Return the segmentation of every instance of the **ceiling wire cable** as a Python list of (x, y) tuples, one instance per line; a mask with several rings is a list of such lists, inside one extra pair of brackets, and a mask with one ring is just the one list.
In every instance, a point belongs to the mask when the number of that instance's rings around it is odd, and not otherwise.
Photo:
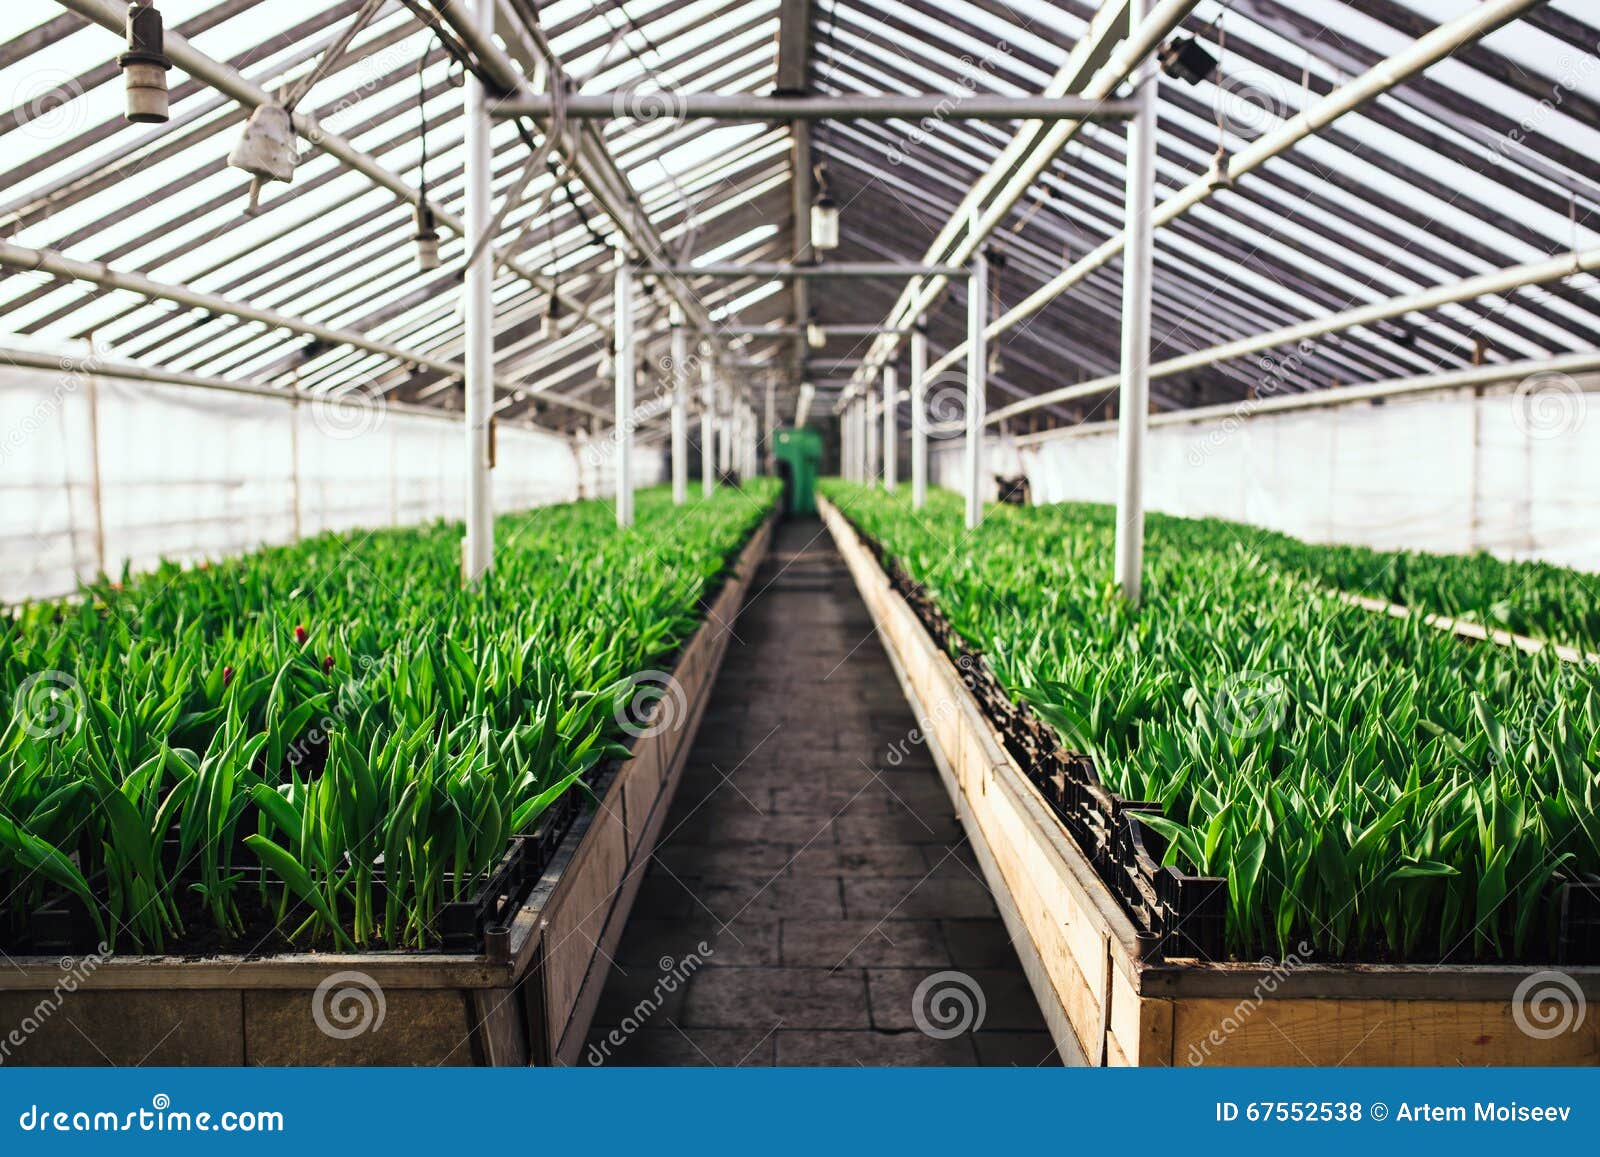
[(418, 204), (420, 208), (425, 210), (428, 204), (427, 187), (427, 163), (428, 159), (426, 106), (427, 92), (425, 69), (430, 53), (426, 46), (419, 59), (416, 73), (418, 84), (418, 109), (420, 124), (419, 134), (421, 150), (419, 165), (419, 181)]
[(388, 0), (366, 0), (360, 10), (336, 41), (325, 50), (315, 65), (305, 76), (282, 92), (281, 103), (285, 110), (291, 112), (312, 88), (343, 58), (352, 42), (380, 12)]

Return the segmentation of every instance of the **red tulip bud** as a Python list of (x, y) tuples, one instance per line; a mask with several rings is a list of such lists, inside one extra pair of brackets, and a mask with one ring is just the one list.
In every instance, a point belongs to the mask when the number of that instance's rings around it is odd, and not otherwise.
[(234, 669), (230, 666), (224, 666), (222, 674), (222, 678), (224, 689), (230, 684), (234, 674)]
[(303, 646), (307, 641), (308, 637), (308, 633), (306, 629), (303, 625), (297, 625), (294, 629), (294, 637), (297, 644)]
[(324, 658), (323, 665), (323, 669), (325, 673), (331, 672), (335, 664), (334, 656), (329, 655)]

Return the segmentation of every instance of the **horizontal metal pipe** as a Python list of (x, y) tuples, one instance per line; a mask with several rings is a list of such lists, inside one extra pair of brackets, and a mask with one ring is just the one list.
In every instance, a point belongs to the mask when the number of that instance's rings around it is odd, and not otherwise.
[[(566, 118), (582, 120), (657, 120), (712, 119), (734, 121), (782, 121), (840, 119), (877, 120), (901, 119), (1032, 120), (1052, 121), (1064, 119), (1107, 121), (1126, 120), (1134, 111), (1131, 101), (1095, 100), (1077, 96), (1012, 96), (966, 93), (945, 93), (790, 97), (746, 94), (684, 93), (670, 90), (572, 94), (563, 98), (561, 110)], [(555, 101), (548, 93), (508, 98), (494, 106), (494, 115), (501, 117), (529, 116), (547, 118), (553, 115)]]
[[(267, 386), (95, 356), (77, 357), (53, 355), (37, 351), (0, 347), (0, 368), (10, 366), (69, 375), (194, 388), (283, 402), (315, 403), (319, 400), (336, 404), (341, 396), (338, 391), (319, 393), (302, 390)], [(432, 407), (385, 400), (382, 408), (387, 412), (461, 423), (463, 414)], [(568, 437), (529, 421), (506, 421), (503, 425), (534, 430), (565, 439)]]
[[(35, 271), (134, 293), (147, 298), (165, 300), (220, 315), (231, 316), (309, 336), (330, 344), (348, 346), (453, 377), (465, 373), (460, 363), (398, 346), (351, 331), (334, 328), (271, 310), (259, 308), (179, 285), (159, 282), (138, 273), (116, 270), (104, 264), (73, 259), (53, 250), (39, 250), (0, 241), (0, 266)], [(606, 411), (588, 403), (542, 393), (536, 397), (596, 416), (609, 417)], [(497, 388), (508, 391), (515, 387), (512, 383), (496, 381)]]
[[(627, 175), (621, 170), (594, 125), (580, 125), (575, 135), (575, 150), (570, 159), (588, 191), (629, 243), (633, 251), (644, 256), (648, 265), (657, 269), (666, 246)], [(482, 28), (465, 0), (439, 0), (440, 14), (509, 97), (490, 103), (490, 111), (515, 100), (539, 97), (506, 50)], [(567, 83), (559, 59), (538, 23), (519, 20), (505, 30), (508, 43), (521, 41), (519, 31), (526, 34), (544, 57), (552, 83)], [(693, 328), (710, 339), (716, 330), (705, 307), (693, 293), (670, 283), (667, 287)]]
[[(1506, 269), (1374, 303), (1177, 357), (1152, 365), (1151, 378), (1163, 378), (1361, 326), (1489, 296), (1504, 295), (1524, 287), (1557, 281), (1576, 274), (1600, 272), (1600, 247)], [(1121, 376), (1109, 375), (1041, 394), (999, 408), (989, 416), (990, 424), (1039, 408), (1116, 389)]]
[[(1579, 353), (1450, 371), (1202, 407), (1151, 415), (1148, 421), (1151, 427), (1185, 425), (1233, 417), (1242, 420), (1266, 414), (1333, 407), (1401, 396), (1497, 385), (1547, 375), (1574, 375), (1600, 372), (1600, 353)], [(1015, 440), (1021, 446), (1108, 432), (1117, 428), (1116, 418), (1066, 428), (1018, 436)]]
[[(184, 37), (169, 28), (164, 34), (164, 51), (179, 69), (251, 109), (276, 101), (273, 95), (235, 69), (195, 49)], [(338, 133), (334, 133), (306, 114), (293, 112), (290, 119), (297, 134), (348, 167), (362, 173), (377, 186), (388, 190), (406, 205), (416, 205), (419, 192)], [(58, 0), (62, 5), (86, 19), (120, 35), (126, 26), (127, 5), (119, 0)], [(554, 292), (555, 283), (498, 249), (494, 254), (501, 265), (542, 290)], [(440, 204), (430, 201), (438, 224), (464, 237), (465, 222)], [(580, 315), (593, 321), (584, 302), (563, 296), (563, 303)]]
[[(1541, 0), (1488, 0), (1472, 10), (1435, 28), (1399, 53), (1375, 65), (1372, 69), (1338, 88), (1228, 158), (1224, 171), (1200, 177), (1157, 206), (1151, 221), (1160, 228), (1343, 116), (1385, 93), (1467, 45), (1545, 1)], [(1005, 332), (1057, 299), (1060, 295), (1122, 252), (1125, 235), (1119, 232), (989, 324), (986, 333), (991, 338)], [(954, 348), (929, 369), (932, 374), (954, 364), (964, 353), (964, 344)]]
[[(735, 326), (722, 328), (719, 332), (731, 336), (762, 337), (792, 337), (806, 334), (808, 326), (778, 325), (774, 326)], [(900, 331), (889, 327), (873, 325), (835, 324), (817, 323), (819, 329), (827, 336), (867, 336)]]
[[(1067, 118), (1033, 133), (1026, 128), (1013, 138), (958, 205), (926, 253), (925, 260), (967, 261), (991, 234), (1007, 220), (1017, 204), (1083, 126), (1083, 121)], [(1182, 22), (1196, 6), (1197, 0), (1160, 0), (1125, 40), (1127, 0), (1106, 0), (1045, 90), (1046, 94), (1061, 94), (1076, 89), (1084, 98), (1106, 99)], [(929, 311), (946, 286), (937, 280), (908, 285), (886, 319), (892, 324), (905, 323)], [(898, 337), (887, 337), (875, 343), (870, 356), (880, 364), (892, 358), (899, 349)]]
[(701, 265), (672, 265), (656, 268), (652, 272), (680, 278), (708, 277), (721, 278), (806, 279), (841, 278), (886, 279), (935, 275), (947, 277), (966, 277), (969, 270), (959, 266), (929, 266), (888, 262), (844, 262), (803, 265), (753, 262), (748, 264), (720, 263)]

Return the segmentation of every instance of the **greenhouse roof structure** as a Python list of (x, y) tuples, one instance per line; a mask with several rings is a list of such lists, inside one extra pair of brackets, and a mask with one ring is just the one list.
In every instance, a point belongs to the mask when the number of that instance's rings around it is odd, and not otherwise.
[[(840, 207), (841, 238), (829, 261), (951, 266), (988, 254), (989, 414), (1030, 429), (1091, 419), (1113, 394), (1117, 374), (1126, 125), (1114, 115), (1015, 119), (1001, 97), (1118, 99), (1135, 64), (1125, 0), (825, 0), (499, 1), (488, 37), (477, 5), (454, 0), (164, 0), (172, 115), (164, 124), (128, 123), (122, 113), (122, 0), (28, 0), (8, 16), (0, 67), (7, 182), (0, 195), (0, 326), (43, 344), (91, 337), (108, 357), (173, 381), (336, 392), (363, 383), (408, 404), (461, 409), (465, 125), (462, 72), (480, 75), (495, 103), (543, 110), (493, 120), (495, 412), (564, 431), (609, 423), (610, 269), (617, 244), (641, 262), (650, 296), (636, 323), (648, 355), (665, 355), (670, 314), (682, 309), (720, 364), (773, 387), (786, 414), (803, 382), (833, 408), (906, 352), (905, 331), (924, 317), (936, 372), (963, 356), (967, 286), (962, 278), (839, 278), (650, 276), (668, 267), (813, 261), (806, 210), (824, 192)], [(1196, 0), (1151, 4), (1138, 30), (1168, 51), (1159, 84), (1151, 402), (1159, 411), (1230, 403), (1260, 390), (1265, 355), (1293, 353), (1292, 392), (1585, 354), (1600, 344), (1595, 213), (1600, 201), (1600, 21), (1582, 0)], [(290, 182), (265, 181), (251, 209), (251, 177), (227, 161), (254, 109), (274, 101), (292, 107), (298, 157)], [(418, 199), (431, 208), (442, 238), (442, 264), (420, 271), (412, 253)]]

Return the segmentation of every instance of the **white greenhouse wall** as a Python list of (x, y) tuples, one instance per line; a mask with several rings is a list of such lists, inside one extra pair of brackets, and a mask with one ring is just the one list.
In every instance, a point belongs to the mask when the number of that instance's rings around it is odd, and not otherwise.
[[(1379, 406), (1361, 402), (1303, 411), (1153, 426), (1148, 434), (1146, 496), (1149, 509), (1186, 516), (1214, 516), (1280, 530), (1308, 540), (1455, 553), (1486, 550), (1506, 558), (1537, 559), (1600, 572), (1600, 392), (1568, 395), (1560, 412), (1529, 415), (1509, 388), (1475, 396), (1471, 391), (1391, 399)], [(1047, 436), (1017, 448), (1012, 440), (989, 439), (990, 474), (1010, 471), (1016, 454), (1029, 475), (1035, 503), (1116, 500), (1117, 432), (1109, 428), (1086, 434)], [(929, 476), (941, 486), (959, 488), (964, 444), (934, 445)]]
[[(464, 504), (463, 437), (460, 422), (378, 408), (301, 404), (202, 390), (0, 367), (0, 602), (64, 595), (99, 571), (146, 570), (165, 558), (182, 561), (221, 557), (326, 531), (460, 518)], [(500, 513), (578, 498), (580, 457), (564, 439), (525, 428), (499, 427), (493, 499)], [(659, 447), (640, 451), (639, 485), (654, 484), (665, 469)], [(609, 494), (615, 473), (599, 470), (583, 494)]]

